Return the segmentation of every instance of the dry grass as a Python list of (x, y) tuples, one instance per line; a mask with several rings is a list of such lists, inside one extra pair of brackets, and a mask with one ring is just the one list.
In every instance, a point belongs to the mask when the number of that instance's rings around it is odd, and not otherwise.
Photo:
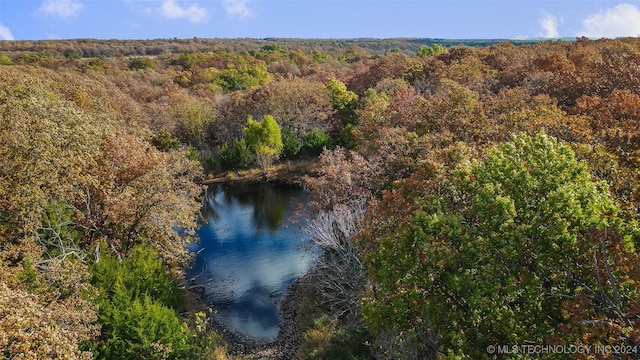
[(299, 182), (304, 176), (316, 176), (319, 172), (317, 162), (313, 159), (306, 159), (293, 162), (288, 161), (269, 167), (266, 172), (258, 168), (232, 170), (215, 174), (208, 174), (206, 179), (200, 181), (201, 184), (212, 184), (237, 181), (261, 181), (265, 180), (272, 181)]

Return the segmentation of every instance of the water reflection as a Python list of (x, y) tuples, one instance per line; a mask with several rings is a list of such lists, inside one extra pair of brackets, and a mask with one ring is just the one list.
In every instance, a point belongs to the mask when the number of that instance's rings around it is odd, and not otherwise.
[(190, 276), (198, 275), (198, 282), (205, 285), (205, 296), (214, 303), (220, 320), (229, 323), (240, 332), (250, 336), (273, 338), (277, 335), (277, 327), (280, 322), (277, 306), (291, 283), (306, 272), (314, 260), (313, 254), (305, 251), (301, 246), (306, 240), (294, 219), (300, 210), (299, 205), (306, 203), (306, 193), (301, 189), (268, 184), (247, 184), (243, 185), (219, 185), (206, 192), (203, 208), (207, 221), (198, 231), (202, 242), (193, 245), (191, 250), (198, 252)]

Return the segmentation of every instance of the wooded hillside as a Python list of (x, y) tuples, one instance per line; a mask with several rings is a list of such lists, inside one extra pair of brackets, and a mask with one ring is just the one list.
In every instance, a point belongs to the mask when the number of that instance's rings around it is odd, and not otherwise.
[[(640, 127), (640, 39), (562, 41), (521, 44), (502, 42), (470, 45), (412, 40), (321, 40), (283, 39), (102, 41), (88, 40), (0, 43), (0, 351), (5, 358), (204, 358), (228, 356), (220, 337), (208, 329), (206, 315), (194, 306), (186, 308), (182, 269), (188, 259), (186, 248), (196, 226), (202, 188), (195, 183), (210, 174), (259, 166), (264, 173), (281, 162), (317, 162), (321, 176), (307, 181), (318, 216), (311, 226), (326, 251), (313, 290), (321, 302), (302, 304), (304, 340), (297, 357), (308, 359), (343, 358), (407, 359), (446, 358), (491, 358), (488, 346), (559, 345), (624, 345), (632, 349), (640, 342), (639, 293)], [(608, 352), (609, 358), (628, 357)]]

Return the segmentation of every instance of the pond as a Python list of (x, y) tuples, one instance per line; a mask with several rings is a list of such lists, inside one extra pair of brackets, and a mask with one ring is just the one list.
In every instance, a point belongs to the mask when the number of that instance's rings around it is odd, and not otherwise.
[(293, 281), (305, 274), (317, 257), (307, 248), (308, 238), (301, 229), (302, 219), (307, 202), (307, 193), (299, 186), (271, 184), (229, 184), (212, 186), (206, 191), (202, 208), (206, 219), (199, 229), (200, 242), (192, 244), (190, 250), (197, 254), (188, 275), (196, 278), (195, 282), (203, 287), (205, 300), (213, 306), (216, 320), (244, 335), (258, 338), (275, 339), (280, 321), (278, 306)]

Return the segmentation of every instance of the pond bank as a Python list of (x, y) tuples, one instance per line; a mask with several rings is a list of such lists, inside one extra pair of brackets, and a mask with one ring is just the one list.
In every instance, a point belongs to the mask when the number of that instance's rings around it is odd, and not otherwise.
[(302, 184), (305, 177), (316, 177), (320, 175), (316, 161), (306, 161), (299, 161), (291, 163), (280, 164), (270, 168), (265, 172), (257, 168), (253, 169), (229, 171), (222, 173), (212, 174), (208, 174), (206, 178), (195, 181), (202, 185), (210, 185), (231, 182), (280, 182), (290, 184)]
[(279, 313), (282, 318), (277, 337), (273, 340), (268, 340), (246, 336), (233, 331), (223, 324), (214, 322), (213, 327), (225, 340), (229, 347), (229, 353), (242, 359), (288, 360), (292, 360), (296, 359), (302, 342), (302, 335), (299, 323), (298, 307), (302, 300), (307, 296), (311, 290), (310, 280), (313, 272), (313, 267), (302, 277), (294, 281), (291, 285), (279, 306)]

